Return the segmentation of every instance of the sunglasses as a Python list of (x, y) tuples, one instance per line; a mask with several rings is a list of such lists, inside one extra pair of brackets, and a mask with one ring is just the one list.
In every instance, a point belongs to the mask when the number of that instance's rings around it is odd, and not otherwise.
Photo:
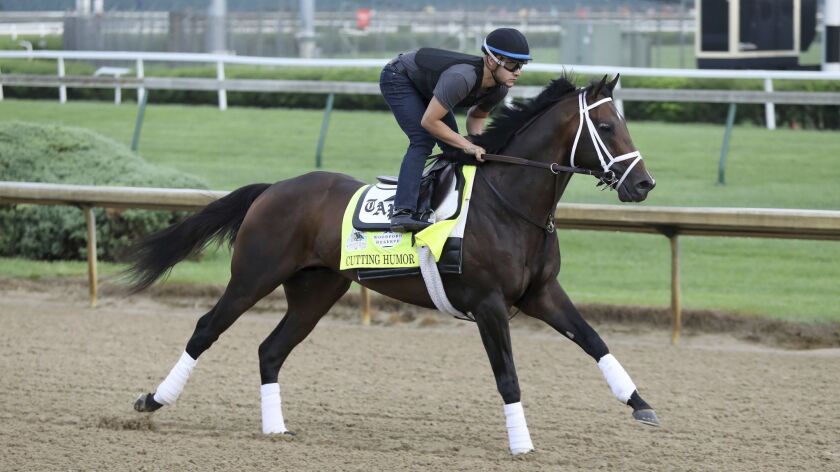
[(508, 71), (513, 73), (523, 69), (522, 68), (527, 64), (524, 62), (508, 60), (501, 60), (495, 57), (492, 53), (490, 56), (496, 63), (504, 68)]

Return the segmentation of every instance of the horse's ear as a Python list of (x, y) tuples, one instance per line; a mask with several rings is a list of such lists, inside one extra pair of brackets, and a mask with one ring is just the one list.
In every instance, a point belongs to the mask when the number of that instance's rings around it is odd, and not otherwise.
[(607, 87), (610, 92), (612, 92), (617, 84), (618, 84), (620, 77), (620, 73), (614, 77), (614, 79), (607, 84)]
[(600, 80), (601, 81), (593, 86), (590, 93), (590, 98), (592, 99), (597, 98), (600, 94), (606, 83), (607, 77), (607, 75), (603, 75), (605, 76)]

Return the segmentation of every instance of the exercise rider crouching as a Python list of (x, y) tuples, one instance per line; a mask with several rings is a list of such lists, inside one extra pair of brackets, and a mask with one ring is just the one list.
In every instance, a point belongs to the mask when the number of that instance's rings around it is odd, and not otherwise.
[(468, 135), (477, 135), (483, 131), (485, 119), (496, 105), (502, 101), (521, 74), (522, 68), (531, 58), (527, 41), (523, 34), (516, 29), (500, 28), (489, 33), (482, 46), (483, 57), (434, 48), (425, 48), (401, 54), (386, 65), (381, 73), (380, 88), (385, 100), (410, 142), (400, 168), (396, 195), (390, 225), (392, 232), (417, 232), (432, 224), (417, 214), (420, 185), (425, 162), (436, 143), (445, 151), (461, 150), (481, 161), (486, 151), (459, 134), (453, 108), (469, 107), (466, 123)]

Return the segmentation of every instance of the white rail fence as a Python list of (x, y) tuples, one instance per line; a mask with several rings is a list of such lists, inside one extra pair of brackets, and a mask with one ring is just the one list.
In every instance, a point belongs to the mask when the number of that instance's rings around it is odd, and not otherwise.
[[(557, 227), (573, 229), (639, 232), (661, 234), (669, 238), (671, 246), (671, 306), (673, 314), (672, 342), (676, 344), (679, 338), (681, 323), (680, 255), (679, 235), (754, 237), (826, 240), (840, 240), (840, 211), (733, 208), (690, 208), (579, 204), (559, 204), (555, 214)], [(88, 274), (91, 305), (96, 304), (97, 286), (96, 231), (92, 208), (135, 208), (173, 210), (197, 210), (214, 200), (225, 196), (226, 192), (204, 190), (90, 186), (13, 182), (0, 182), (0, 204), (12, 204), (67, 205), (80, 207), (83, 211), (87, 227)], [(368, 291), (363, 288), (363, 322), (369, 322), (370, 312)]]
[[(0, 59), (49, 59), (57, 61), (57, 76), (44, 76), (0, 74), (0, 98), (3, 85), (16, 86), (57, 87), (62, 104), (67, 100), (66, 87), (121, 88), (138, 88), (141, 94), (146, 89), (187, 90), (208, 90), (218, 92), (219, 109), (227, 109), (227, 91), (264, 92), (284, 92), (372, 94), (379, 94), (378, 85), (373, 83), (225, 79), (225, 65), (244, 65), (278, 67), (337, 68), (380, 68), (387, 62), (381, 59), (320, 59), (276, 58), (212, 54), (127, 52), (66, 51), (0, 51)], [(775, 103), (792, 104), (840, 105), (840, 92), (774, 92), (774, 80), (840, 80), (840, 72), (817, 71), (719, 70), (676, 69), (662, 69), (533, 63), (528, 66), (528, 71), (554, 72), (573, 71), (579, 74), (619, 74), (623, 76), (646, 77), (713, 78), (763, 81), (763, 91), (728, 90), (618, 89), (615, 96), (621, 100), (687, 102), (746, 103), (761, 103), (765, 105), (766, 122), (769, 129), (775, 129)], [(159, 78), (145, 77), (145, 64), (149, 62), (178, 63), (199, 63), (215, 65), (217, 73), (215, 79), (186, 78)], [(133, 66), (135, 77), (66, 77), (64, 62), (68, 60), (90, 61)], [(533, 97), (542, 89), (522, 86), (512, 89), (512, 97)]]

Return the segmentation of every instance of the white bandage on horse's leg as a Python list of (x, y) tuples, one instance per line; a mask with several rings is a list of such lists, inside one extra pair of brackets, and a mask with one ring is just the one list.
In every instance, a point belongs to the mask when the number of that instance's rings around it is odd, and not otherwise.
[(617, 360), (612, 354), (607, 354), (598, 361), (598, 365), (611, 389), (614, 394), (621, 402), (626, 403), (636, 389), (635, 385), (628, 374)]
[(169, 405), (175, 402), (182, 392), (187, 381), (197, 361), (184, 351), (177, 363), (172, 369), (168, 375), (158, 387), (154, 395), (154, 400), (158, 403), (165, 405)]
[(264, 434), (283, 433), (287, 432), (283, 417), (281, 405), (280, 389), (278, 383), (262, 384), (260, 389), (261, 394), (262, 430)]
[(523, 409), (521, 402), (505, 404), (504, 409), (511, 453), (515, 455), (526, 453), (534, 449), (526, 422)]

